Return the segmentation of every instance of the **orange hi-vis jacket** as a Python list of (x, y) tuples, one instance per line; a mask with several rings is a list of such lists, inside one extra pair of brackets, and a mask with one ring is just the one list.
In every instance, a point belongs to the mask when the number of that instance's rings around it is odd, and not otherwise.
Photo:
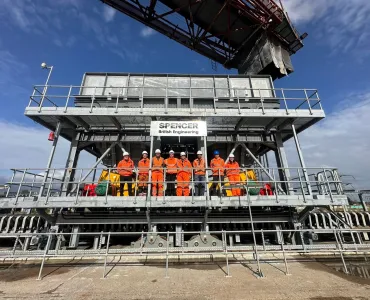
[(152, 172), (163, 172), (164, 160), (162, 157), (158, 158), (156, 156), (152, 158)]
[(183, 173), (185, 173), (191, 175), (192, 173), (192, 166), (189, 160), (188, 159), (182, 160), (183, 159), (178, 159), (177, 162), (178, 174)]
[(229, 161), (225, 164), (226, 176), (237, 175), (239, 175), (240, 171), (238, 162), (234, 161), (234, 162)]
[(128, 160), (122, 159), (118, 164), (117, 169), (118, 173), (122, 176), (131, 176), (133, 173), (134, 166), (134, 162), (129, 158)]
[(194, 173), (196, 175), (205, 175), (205, 161), (202, 157), (201, 159), (198, 158), (193, 161)]
[(142, 158), (138, 163), (138, 174), (149, 174), (150, 161), (149, 158)]
[(223, 176), (224, 174), (224, 167), (225, 163), (223, 159), (219, 157), (220, 158), (213, 158), (210, 163), (210, 168), (211, 166), (213, 175), (218, 175)]
[(172, 158), (170, 157), (166, 159), (165, 158), (164, 163), (167, 169), (166, 173), (169, 174), (177, 174), (177, 163), (178, 159), (174, 157)]

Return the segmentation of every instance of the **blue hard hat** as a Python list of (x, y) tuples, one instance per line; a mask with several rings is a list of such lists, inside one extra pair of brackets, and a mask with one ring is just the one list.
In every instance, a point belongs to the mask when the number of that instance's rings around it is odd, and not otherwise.
[(214, 155), (219, 155), (219, 151), (217, 150), (215, 150), (214, 153)]

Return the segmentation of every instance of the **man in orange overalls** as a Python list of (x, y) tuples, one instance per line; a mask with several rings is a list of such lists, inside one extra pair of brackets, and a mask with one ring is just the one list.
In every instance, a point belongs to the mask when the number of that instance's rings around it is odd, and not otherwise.
[(216, 190), (217, 192), (217, 196), (220, 196), (220, 189), (217, 189), (218, 184), (221, 182), (221, 186), (223, 186), (224, 176), (224, 167), (225, 163), (223, 159), (220, 157), (219, 152), (220, 151), (216, 150), (214, 152), (214, 158), (210, 161), (210, 166), (212, 170), (213, 180), (212, 184), (210, 188), (210, 195), (212, 196), (216, 195)]
[(124, 152), (123, 155), (123, 159), (119, 162), (117, 166), (117, 170), (120, 176), (120, 196), (124, 196), (124, 188), (125, 182), (127, 182), (128, 188), (128, 192), (129, 196), (133, 196), (134, 194), (132, 190), (132, 179), (133, 175), (134, 163), (129, 156), (129, 152)]
[[(235, 161), (235, 157), (233, 153), (229, 155), (229, 160), (225, 165), (225, 169), (226, 175), (228, 178), (229, 182), (231, 186), (240, 183), (240, 170), (238, 162)], [(237, 188), (231, 188), (232, 194), (232, 196), (240, 196), (241, 194), (241, 190)]]
[(164, 160), (161, 156), (161, 151), (158, 149), (155, 150), (155, 155), (152, 160), (152, 176), (151, 180), (152, 182), (152, 196), (163, 196), (163, 180), (164, 182), (163, 172)]
[(206, 173), (205, 166), (206, 168), (205, 161), (202, 156), (202, 151), (198, 151), (197, 154), (198, 158), (193, 161), (194, 173), (194, 179), (195, 191), (194, 195), (197, 196), (204, 196), (205, 186), (205, 175)]
[(191, 178), (192, 172), (192, 166), (190, 162), (186, 157), (185, 151), (180, 153), (180, 158), (177, 162), (178, 173), (177, 174), (177, 188), (176, 192), (177, 196), (188, 196), (190, 195), (190, 191), (189, 186)]
[(142, 158), (138, 163), (138, 191), (139, 195), (142, 195), (143, 193), (147, 193), (147, 190), (149, 178), (149, 173), (150, 161), (148, 157), (148, 152), (143, 150), (142, 154)]
[(170, 149), (169, 154), (169, 158), (165, 159), (164, 162), (166, 169), (166, 196), (176, 196), (175, 184), (177, 172), (177, 158), (174, 157), (174, 151)]

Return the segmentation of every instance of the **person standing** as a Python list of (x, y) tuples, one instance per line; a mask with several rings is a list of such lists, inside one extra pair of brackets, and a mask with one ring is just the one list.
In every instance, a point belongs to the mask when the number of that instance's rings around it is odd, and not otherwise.
[(155, 151), (155, 155), (152, 160), (152, 179), (151, 177), (152, 185), (152, 196), (163, 196), (163, 183), (164, 179), (163, 174), (164, 159), (161, 157), (161, 153), (160, 149), (156, 149)]
[(190, 195), (190, 191), (189, 187), (192, 173), (192, 166), (190, 162), (187, 158), (185, 152), (181, 152), (180, 155), (180, 159), (178, 159), (177, 164), (177, 170), (178, 168), (177, 177), (177, 188), (176, 192), (177, 196), (188, 196)]
[(124, 196), (124, 186), (127, 181), (128, 188), (128, 192), (129, 196), (133, 196), (132, 185), (132, 180), (134, 167), (134, 163), (131, 159), (128, 152), (124, 152), (123, 155), (123, 159), (119, 162), (117, 166), (117, 170), (120, 176), (120, 196)]
[(205, 186), (205, 181), (206, 167), (205, 162), (202, 156), (202, 151), (198, 151), (197, 153), (197, 157), (198, 158), (193, 161), (194, 174), (195, 190), (195, 196), (204, 196)]
[[(240, 170), (238, 162), (235, 161), (235, 157), (233, 153), (229, 155), (229, 160), (225, 165), (225, 169), (226, 175), (228, 178), (230, 185), (231, 186), (235, 185), (240, 183)], [(240, 188), (231, 187), (233, 188), (231, 188), (232, 196), (240, 196), (241, 192)]]
[(138, 163), (138, 191), (139, 195), (147, 192), (149, 177), (149, 173), (150, 161), (148, 157), (148, 152), (143, 150), (142, 154), (142, 158)]
[(170, 149), (169, 154), (169, 158), (165, 159), (164, 162), (166, 169), (166, 196), (176, 196), (175, 181), (176, 181), (177, 169), (177, 158), (174, 157), (174, 151)]
[[(211, 196), (213, 196), (217, 194), (217, 196), (221, 196), (220, 191), (224, 183), (224, 167), (225, 163), (223, 159), (220, 157), (219, 152), (220, 151), (216, 150), (214, 152), (214, 158), (210, 161), (210, 166), (212, 170), (213, 180), (212, 184), (210, 188), (210, 192)], [(219, 183), (221, 183), (221, 185), (218, 190), (217, 187)]]

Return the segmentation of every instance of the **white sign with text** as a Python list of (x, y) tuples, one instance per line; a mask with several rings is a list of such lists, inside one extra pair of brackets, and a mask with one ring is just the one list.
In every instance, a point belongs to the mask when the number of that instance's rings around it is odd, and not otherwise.
[(153, 136), (207, 136), (207, 126), (205, 121), (152, 121), (151, 124), (150, 135)]

